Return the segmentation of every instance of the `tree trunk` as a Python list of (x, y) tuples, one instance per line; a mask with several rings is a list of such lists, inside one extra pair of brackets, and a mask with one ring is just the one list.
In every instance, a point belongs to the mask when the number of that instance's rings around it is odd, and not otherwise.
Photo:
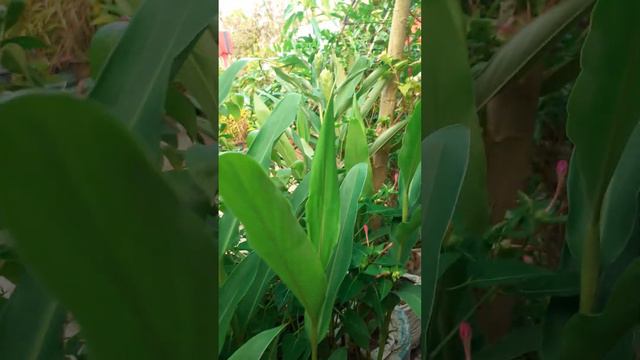
[[(532, 170), (533, 137), (536, 113), (543, 75), (543, 64), (537, 64), (521, 79), (506, 86), (487, 106), (487, 122), (484, 134), (484, 138), (487, 161), (487, 179), (491, 210), (491, 220), (493, 224), (500, 222), (508, 211), (517, 205), (517, 192), (525, 189)], [(486, 303), (477, 313), (479, 326), (486, 335), (489, 343), (494, 343), (509, 332), (513, 318), (513, 312), (517, 299), (511, 295), (497, 294), (493, 300)]]
[[(411, 0), (395, 0), (388, 49), (388, 54), (394, 59), (403, 59), (404, 45), (407, 34), (407, 25), (410, 12)], [(391, 76), (387, 82), (382, 92), (380, 100), (380, 107), (378, 119), (389, 118), (392, 125), (395, 121), (394, 116), (394, 111), (396, 106), (397, 76)], [(375, 191), (379, 190), (387, 176), (387, 166), (389, 155), (389, 147), (385, 146), (378, 151), (373, 157), (373, 183)], [(378, 126), (378, 135), (385, 129)]]

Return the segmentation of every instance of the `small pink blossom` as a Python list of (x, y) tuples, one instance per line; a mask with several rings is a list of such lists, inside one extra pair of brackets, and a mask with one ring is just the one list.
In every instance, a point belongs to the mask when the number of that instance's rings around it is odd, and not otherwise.
[(471, 360), (471, 348), (472, 330), (471, 326), (467, 321), (462, 321), (459, 327), (459, 335), (461, 340), (463, 344), (465, 355), (465, 360)]
[(397, 171), (394, 175), (394, 189), (397, 189), (398, 187), (398, 182), (399, 174)]
[(568, 166), (568, 162), (565, 160), (561, 160), (557, 162), (556, 167), (556, 172), (558, 176), (559, 177), (564, 176), (567, 174)]
[(531, 264), (530, 265), (534, 263), (534, 260), (532, 256), (528, 255), (523, 255), (522, 257), (522, 261), (527, 264)]
[(368, 228), (368, 225), (366, 224), (364, 224), (363, 229), (365, 233), (366, 241), (368, 247), (369, 245)]

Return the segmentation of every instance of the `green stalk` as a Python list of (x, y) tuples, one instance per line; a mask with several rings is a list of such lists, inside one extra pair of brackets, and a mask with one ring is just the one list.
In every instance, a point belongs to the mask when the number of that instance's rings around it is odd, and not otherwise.
[(402, 192), (402, 222), (404, 223), (408, 222), (409, 208), (408, 190), (408, 186), (405, 186)]
[(312, 322), (311, 327), (310, 341), (311, 343), (311, 354), (312, 360), (318, 360), (318, 334), (317, 328), (315, 322)]
[(593, 311), (595, 303), (599, 273), (600, 263), (599, 222), (598, 220), (594, 220), (591, 225), (583, 246), (583, 251), (581, 259), (581, 275), (580, 298), (580, 313), (585, 315), (589, 314)]
[(383, 359), (384, 351), (386, 345), (386, 341), (388, 336), (388, 331), (390, 323), (391, 316), (393, 311), (393, 309), (392, 309), (387, 312), (382, 328), (380, 329), (379, 344), (378, 349), (377, 360), (381, 360)]

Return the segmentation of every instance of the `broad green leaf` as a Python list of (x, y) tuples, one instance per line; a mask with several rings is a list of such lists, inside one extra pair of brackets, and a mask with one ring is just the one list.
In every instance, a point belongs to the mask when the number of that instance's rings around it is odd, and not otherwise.
[(409, 259), (412, 249), (419, 238), (422, 222), (421, 209), (419, 206), (417, 210), (412, 213), (411, 218), (407, 219), (407, 221), (397, 224), (393, 229), (392, 240), (394, 244), (390, 252), (396, 261), (397, 265), (404, 266)]
[(294, 214), (298, 214), (303, 211), (303, 206), (308, 198), (309, 192), (309, 186), (311, 178), (311, 174), (307, 173), (290, 196), (290, 199), (294, 213)]
[(366, 57), (360, 57), (354, 64), (350, 70), (343, 84), (336, 89), (334, 99), (335, 113), (335, 117), (338, 118), (347, 110), (351, 104), (357, 86), (362, 79), (365, 70), (369, 67), (369, 63)]
[(461, 195), (454, 218), (454, 229), (463, 236), (471, 234), (480, 235), (487, 229), (489, 222), (489, 211), (486, 181), (486, 163), (482, 133), (476, 113), (472, 79), (468, 61), (467, 47), (464, 38), (460, 32), (455, 19), (461, 12), (459, 2), (453, 0), (427, 1), (424, 5), (425, 23), (430, 25), (424, 29), (425, 53), (432, 55), (425, 59), (425, 116), (422, 128), (424, 137), (445, 126), (453, 124), (462, 124), (470, 129), (470, 159)]
[(539, 267), (526, 264), (516, 259), (481, 259), (473, 262), (469, 265), (471, 277), (466, 284), (476, 287), (486, 287), (500, 285), (512, 285), (527, 280), (540, 278), (551, 275), (551, 271)]
[(220, 227), (218, 242), (219, 246), (219, 261), (221, 262), (225, 252), (234, 241), (234, 239), (239, 239), (238, 226), (238, 221), (228, 209), (226, 209), (224, 214), (219, 221)]
[(335, 301), (338, 291), (348, 271), (352, 256), (354, 228), (359, 207), (359, 200), (364, 191), (366, 182), (368, 169), (366, 163), (359, 163), (349, 170), (340, 188), (340, 229), (339, 238), (336, 248), (331, 257), (326, 270), (328, 284), (321, 313), (319, 329), (319, 342), (325, 336), (329, 328), (329, 324)]
[(368, 349), (371, 336), (365, 322), (360, 315), (351, 309), (347, 309), (343, 316), (343, 325), (346, 332), (357, 345), (362, 348)]
[(379, 150), (383, 147), (401, 130), (407, 125), (408, 121), (406, 120), (402, 120), (391, 126), (383, 131), (369, 147), (369, 155), (372, 156)]
[(15, 37), (7, 38), (0, 41), (0, 47), (11, 43), (16, 44), (26, 50), (43, 49), (47, 48), (47, 45), (41, 40), (35, 37), (31, 36), (17, 36)]
[(158, 0), (143, 2), (102, 69), (90, 94), (91, 98), (105, 105), (116, 118), (125, 123), (144, 144), (152, 158), (156, 159), (159, 149), (163, 107), (174, 61), (190, 43), (207, 25), (215, 9), (215, 4), (209, 0), (187, 0), (177, 7), (172, 0)]
[(250, 339), (228, 358), (230, 360), (260, 359), (268, 347), (285, 327), (285, 324), (272, 329), (264, 331)]
[(264, 167), (268, 167), (274, 143), (278, 140), (284, 131), (292, 124), (295, 119), (297, 111), (301, 98), (300, 94), (289, 93), (279, 102), (261, 127), (257, 136), (249, 148), (247, 155), (253, 158)]
[(345, 170), (349, 170), (357, 164), (363, 162), (368, 164), (367, 187), (372, 190), (372, 170), (370, 161), (365, 127), (364, 122), (357, 106), (355, 95), (353, 99), (354, 104), (352, 107), (352, 116), (349, 121), (349, 122), (345, 144), (344, 157)]
[(476, 81), (476, 104), (478, 109), (482, 108), (511, 81), (515, 80), (532, 62), (540, 58), (543, 53), (559, 40), (572, 25), (590, 10), (596, 0), (565, 0), (554, 6), (549, 10), (537, 17), (520, 31), (497, 51)]
[[(632, 1), (623, 6), (600, 0), (594, 7), (591, 27), (581, 54), (582, 71), (576, 81), (568, 102), (567, 134), (575, 146), (571, 161), (568, 183), (569, 212), (567, 227), (567, 240), (572, 254), (579, 258), (584, 246), (598, 250), (598, 227), (603, 198), (627, 141), (640, 118), (640, 72), (636, 66), (640, 61), (640, 53), (637, 40), (640, 36), (640, 24), (634, 14), (640, 13), (640, 2)], [(601, 242), (600, 247), (607, 256), (603, 260), (610, 263), (613, 254), (619, 251), (621, 239), (616, 239), (614, 244)]]
[(29, 273), (23, 272), (20, 282), (9, 300), (0, 313), (0, 346), (2, 357), (6, 359), (43, 360), (55, 359), (60, 360), (64, 358), (62, 337), (65, 318), (65, 312), (60, 306), (37, 282)]
[(214, 242), (205, 234), (206, 225), (185, 208), (122, 124), (95, 102), (75, 99), (65, 95), (31, 95), (15, 98), (0, 105), (0, 161), (11, 176), (0, 177), (0, 210), (3, 220), (16, 241), (19, 253), (43, 284), (78, 319), (94, 359), (213, 358), (217, 351), (210, 344), (216, 333), (215, 312), (215, 288), (216, 260)]
[(329, 358), (329, 360), (348, 360), (348, 352), (346, 348), (340, 348), (333, 352)]
[(360, 110), (363, 116), (367, 116), (380, 96), (387, 82), (387, 80), (383, 78), (378, 81), (365, 96), (361, 96), (359, 102), (360, 106)]
[[(313, 320), (317, 321), (327, 285), (327, 281), (319, 255), (295, 217), (288, 201), (277, 189), (265, 172), (256, 161), (244, 155), (236, 153), (220, 154), (219, 192), (225, 204), (245, 227), (249, 244), (256, 252), (282, 280), (303, 305)], [(255, 196), (257, 188), (260, 192), (260, 196)], [(288, 236), (281, 236), (284, 232)]]
[(640, 158), (640, 123), (637, 123), (624, 149), (610, 182), (604, 197), (601, 213), (601, 243), (607, 245), (602, 247), (603, 255), (606, 263), (613, 262), (622, 253), (631, 237), (639, 216), (638, 209), (638, 202), (640, 194), (640, 168), (637, 163)]
[(608, 301), (602, 313), (594, 316), (579, 314), (574, 315), (567, 323), (564, 328), (559, 359), (574, 359), (595, 360), (603, 359), (608, 352), (629, 329), (640, 322), (640, 289), (637, 285), (640, 281), (640, 260), (635, 260), (619, 278)]
[(400, 171), (400, 182), (402, 185), (400, 189), (401, 196), (400, 201), (402, 208), (402, 222), (408, 221), (410, 204), (409, 197), (410, 183), (421, 160), (421, 102), (417, 101), (414, 110), (408, 121), (403, 138), (401, 147), (398, 154), (398, 164)]
[(118, 21), (102, 26), (97, 30), (92, 39), (89, 50), (89, 57), (91, 74), (92, 78), (96, 79), (102, 70), (109, 57), (125, 32), (129, 23), (125, 21)]
[(7, 5), (6, 13), (3, 26), (4, 31), (8, 30), (14, 26), (20, 19), (22, 15), (27, 4), (25, 0), (9, 0), (8, 7)]
[(554, 296), (550, 298), (549, 304), (546, 309), (546, 313), (543, 320), (542, 327), (542, 339), (538, 353), (541, 360), (560, 360), (559, 355), (560, 350), (565, 340), (563, 330), (567, 322), (578, 310), (578, 301), (577, 297), (568, 297)]
[(209, 195), (210, 199), (213, 199), (217, 190), (217, 162), (218, 158), (217, 149), (217, 144), (207, 145), (195, 144), (186, 151), (185, 160), (188, 170), (197, 184)]
[(214, 121), (219, 98), (216, 93), (215, 80), (217, 73), (215, 66), (215, 59), (218, 57), (216, 40), (212, 31), (208, 28), (200, 37), (179, 71), (176, 76), (176, 80), (180, 81), (186, 88), (189, 93), (196, 99), (200, 108), (209, 121)]
[(28, 64), (27, 55), (24, 49), (18, 45), (14, 43), (10, 43), (3, 46), (0, 52), (0, 57), (1, 65), (11, 72), (24, 75), (29, 81), (33, 82), (33, 78), (31, 76)]
[(535, 352), (540, 348), (542, 339), (542, 327), (539, 325), (533, 325), (519, 328), (516, 328), (512, 330), (495, 344), (488, 345), (473, 354), (473, 360), (508, 360), (519, 359), (527, 353)]
[(171, 86), (170, 85), (165, 103), (166, 114), (171, 117), (183, 126), (190, 138), (190, 139), (195, 140), (198, 134), (198, 129), (196, 111), (190, 100), (175, 86)]
[(300, 137), (308, 143), (311, 136), (309, 126), (309, 121), (303, 108), (301, 106), (298, 110), (296, 121), (296, 129)]
[(409, 190), (409, 199), (410, 207), (414, 207), (419, 204), (420, 198), (422, 188), (422, 184), (421, 177), (422, 179), (422, 174), (421, 161), (418, 165), (412, 178)]
[(422, 312), (421, 297), (421, 285), (405, 284), (395, 291), (395, 292), (413, 311), (420, 319)]
[[(423, 239), (422, 246), (423, 262), (430, 265), (422, 267), (423, 304), (423, 335), (428, 328), (431, 317), (437, 283), (441, 246), (458, 200), (470, 155), (470, 131), (462, 125), (453, 125), (444, 128), (427, 137), (422, 143), (423, 175), (424, 190), (422, 203), (425, 208), (422, 213)], [(422, 351), (428, 351), (428, 347)]]
[(320, 257), (324, 269), (338, 240), (339, 230), (340, 208), (336, 161), (335, 136), (335, 128), (333, 108), (333, 101), (329, 101), (322, 124), (321, 133), (315, 151), (315, 155), (312, 162), (309, 196), (306, 205), (307, 230), (310, 239)]
[(220, 289), (220, 295), (218, 305), (219, 309), (218, 318), (218, 336), (219, 352), (221, 351), (230, 323), (238, 305), (250, 288), (261, 265), (261, 261), (257, 254), (252, 253), (236, 266)]
[(249, 59), (240, 59), (229, 66), (220, 77), (220, 82), (218, 85), (218, 104), (222, 104), (229, 94), (233, 81), (241, 70), (249, 63)]
[(238, 306), (237, 313), (240, 328), (248, 331), (251, 319), (256, 315), (258, 310), (263, 304), (264, 295), (271, 285), (271, 281), (275, 275), (262, 260), (257, 272), (256, 271), (256, 276), (247, 293)]
[(264, 102), (261, 100), (260, 96), (256, 93), (253, 97), (254, 114), (255, 114), (258, 125), (263, 126), (266, 120), (269, 116), (271, 112)]
[(398, 154), (398, 163), (400, 170), (400, 174), (407, 188), (408, 188), (421, 160), (421, 101), (418, 101), (411, 116), (408, 121), (403, 138), (401, 147)]

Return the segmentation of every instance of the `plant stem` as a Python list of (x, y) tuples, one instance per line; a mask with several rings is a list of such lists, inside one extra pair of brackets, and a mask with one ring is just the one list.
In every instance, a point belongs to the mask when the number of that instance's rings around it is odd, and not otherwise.
[(317, 332), (317, 328), (315, 323), (312, 323), (311, 328), (310, 340), (311, 344), (311, 354), (312, 360), (318, 360), (318, 342), (317, 338), (318, 338)]
[(393, 310), (393, 308), (387, 312), (383, 325), (380, 330), (379, 343), (378, 349), (377, 360), (381, 360), (383, 359), (384, 351), (386, 345), (386, 341), (388, 336), (388, 330), (390, 322), (390, 320)]
[(405, 189), (403, 189), (402, 196), (402, 222), (408, 222), (409, 206), (408, 194), (408, 190), (405, 185)]
[(600, 265), (599, 223), (596, 219), (590, 227), (587, 236), (583, 245), (581, 261), (581, 273), (580, 296), (580, 314), (590, 314), (594, 309)]

